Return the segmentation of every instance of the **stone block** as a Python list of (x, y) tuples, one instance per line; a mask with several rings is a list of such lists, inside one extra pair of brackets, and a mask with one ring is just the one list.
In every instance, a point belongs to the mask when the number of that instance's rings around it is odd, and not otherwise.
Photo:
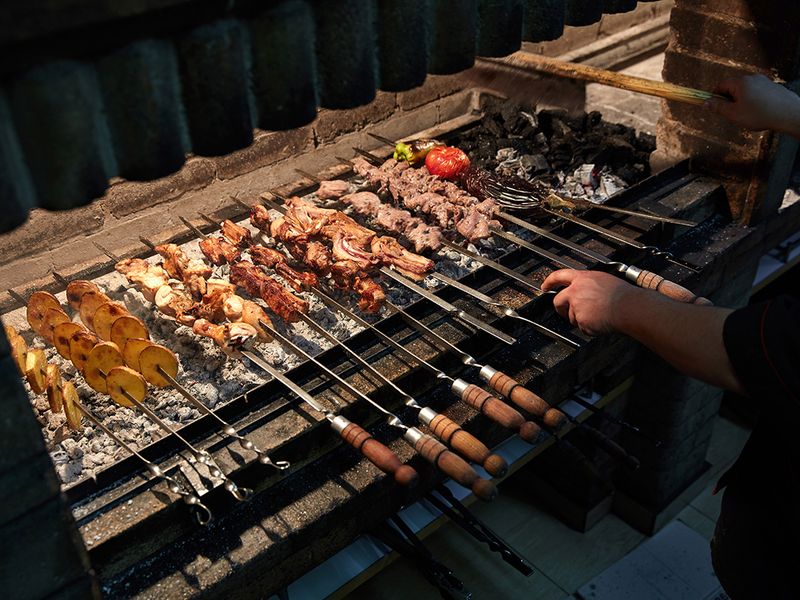
[(176, 173), (151, 182), (120, 182), (111, 186), (105, 196), (100, 200), (100, 204), (108, 208), (114, 216), (120, 218), (177, 198), (189, 191), (202, 189), (208, 185), (214, 180), (216, 173), (216, 165), (214, 160), (196, 157), (188, 160), (184, 166)]
[(459, 73), (455, 75), (429, 75), (424, 84), (413, 89), (403, 92), (397, 93), (397, 102), (400, 108), (406, 111), (413, 110), (423, 105), (438, 99), (455, 93), (467, 87), (468, 83)]
[(372, 102), (356, 108), (345, 110), (321, 110), (313, 125), (314, 132), (319, 143), (325, 144), (336, 140), (339, 136), (359, 130), (366, 126), (379, 123), (392, 115), (397, 107), (396, 94), (389, 92), (378, 92), (375, 98)]
[(35, 418), (26, 392), (15, 364), (8, 353), (9, 349), (3, 333), (3, 344), (0, 350), (0, 398), (3, 398), (3, 409), (0, 415), (0, 473), (13, 469), (19, 464), (45, 452), (45, 445), (39, 425)]
[[(64, 242), (79, 236), (83, 236), (98, 230), (102, 227), (105, 220), (103, 204), (98, 201), (82, 207), (56, 212), (40, 209), (32, 210), (28, 219), (23, 225), (0, 237), (0, 265), (11, 263), (25, 257), (41, 253), (49, 249), (54, 249)], [(3, 285), (8, 286), (12, 285), (6, 280)]]
[(264, 132), (256, 136), (253, 143), (248, 147), (225, 156), (213, 159), (217, 177), (222, 180), (229, 179), (254, 171), (259, 168), (272, 164), (289, 157), (313, 148), (314, 144), (313, 132), (310, 126), (286, 131)]

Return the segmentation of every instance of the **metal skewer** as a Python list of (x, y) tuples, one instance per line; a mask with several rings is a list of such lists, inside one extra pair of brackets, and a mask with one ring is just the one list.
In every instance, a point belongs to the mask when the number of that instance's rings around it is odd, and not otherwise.
[[(488, 305), (498, 308), (505, 316), (525, 322), (541, 333), (555, 340), (577, 348), (581, 344), (556, 332), (521, 315), (515, 310), (503, 303), (494, 299), (471, 287), (436, 271), (431, 271), (428, 275), (437, 279)], [(526, 278), (501, 264), (474, 253), (467, 254), (468, 251), (443, 239), (444, 245), (480, 262), (521, 283), (532, 290), (538, 295), (545, 293), (539, 287), (534, 285)], [(319, 185), (320, 179), (300, 169), (295, 169), (295, 171)], [(279, 194), (272, 194), (280, 198)], [(244, 204), (237, 200), (240, 204)]]
[(355, 397), (367, 402), (387, 417), (387, 423), (403, 431), (403, 439), (436, 467), (456, 481), (473, 492), (477, 497), (488, 501), (494, 499), (497, 494), (496, 486), (489, 480), (480, 478), (473, 468), (461, 458), (450, 451), (440, 442), (416, 428), (405, 425), (399, 417), (354, 387), (329, 368), (307, 353), (264, 321), (259, 321), (261, 326), (283, 345), (302, 358), (313, 362), (320, 370), (333, 379), (344, 389)]
[[(222, 480), (224, 488), (239, 501), (247, 500), (253, 493), (249, 488), (241, 488), (222, 471), (208, 452), (197, 448), (189, 442), (179, 433), (143, 403), (139, 401), (122, 387), (121, 391), (125, 398), (161, 428), (165, 433), (173, 435), (189, 452), (195, 461), (207, 467), (212, 477)], [(107, 377), (106, 373), (100, 370), (102, 376)]]
[[(274, 378), (283, 384), (316, 410), (324, 415), (334, 430), (342, 439), (362, 453), (373, 464), (386, 473), (393, 475), (396, 482), (401, 485), (408, 486), (414, 485), (419, 477), (413, 468), (400, 462), (399, 458), (388, 448), (372, 437), (367, 431), (343, 416), (337, 415), (325, 409), (310, 395), (264, 360), (246, 349), (240, 352), (254, 364), (264, 370)], [(140, 237), (141, 241), (151, 249), (155, 248), (154, 244), (145, 238)]]
[[(446, 312), (453, 316), (509, 345), (515, 344), (517, 340), (494, 327), (475, 317), (418, 285), (406, 277), (387, 267), (381, 267), (378, 271), (384, 275), (396, 281), (402, 285), (436, 304)], [(283, 214), (286, 209), (272, 201), (262, 197), (261, 199), (266, 206)]]
[(124, 441), (105, 425), (88, 409), (80, 402), (75, 399), (74, 403), (78, 408), (93, 424), (97, 426), (108, 435), (121, 447), (144, 463), (148, 470), (153, 476), (166, 482), (170, 491), (179, 495), (186, 504), (192, 507), (197, 522), (202, 525), (208, 524), (212, 518), (211, 512), (194, 493), (188, 491), (173, 477), (163, 472), (159, 466), (150, 461)]
[[(393, 339), (321, 290), (315, 290), (318, 296), (331, 310), (340, 312), (351, 320), (375, 333), (383, 342), (397, 350), (436, 376), (437, 379), (448, 382), (454, 395), (492, 420), (507, 428), (518, 432), (521, 438), (532, 443), (539, 438), (541, 431), (539, 426), (532, 422), (526, 421), (520, 413), (479, 387), (459, 378), (454, 378), (403, 346), (397, 341)], [(472, 364), (464, 362), (470, 366), (483, 366), (478, 364), (469, 355), (463, 354), (471, 360)]]
[[(157, 364), (158, 371), (170, 384), (176, 390), (195, 407), (205, 414), (209, 415), (221, 425), (224, 435), (237, 440), (240, 446), (255, 453), (260, 463), (282, 470), (290, 469), (291, 464), (285, 460), (273, 461), (267, 453), (261, 450), (249, 439), (242, 435), (229, 423), (223, 419), (215, 412), (207, 407), (181, 384)], [(116, 263), (121, 259), (96, 242), (93, 244)], [(154, 249), (154, 245), (148, 241), (148, 246)]]
[[(503, 476), (507, 470), (507, 465), (503, 459), (497, 455), (492, 454), (486, 446), (447, 417), (419, 404), (414, 398), (402, 390), (393, 382), (378, 371), (342, 342), (315, 322), (312, 318), (302, 312), (298, 312), (298, 317), (316, 332), (331, 342), (343, 348), (352, 358), (376, 377), (391, 387), (402, 396), (407, 406), (417, 409), (419, 421), (430, 427), (431, 431), (444, 442), (449, 444), (461, 454), (472, 461), (482, 465), (493, 476)], [(194, 226), (186, 218), (179, 217), (192, 231), (202, 238), (206, 239), (207, 235)], [(210, 220), (205, 215), (201, 215), (207, 220)]]
[(375, 439), (364, 429), (342, 415), (337, 415), (325, 408), (319, 403), (305, 390), (282, 373), (261, 357), (248, 350), (241, 350), (242, 354), (254, 364), (262, 369), (294, 393), (316, 411), (323, 415), (330, 423), (333, 430), (344, 440), (359, 451), (373, 464), (386, 473), (394, 476), (395, 481), (401, 485), (408, 486), (414, 485), (418, 479), (418, 474), (411, 466), (402, 464), (396, 454)]

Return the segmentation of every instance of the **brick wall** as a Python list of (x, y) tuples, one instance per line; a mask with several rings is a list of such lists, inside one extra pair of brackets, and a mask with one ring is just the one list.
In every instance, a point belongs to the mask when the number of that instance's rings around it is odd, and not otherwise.
[[(671, 15), (671, 33), (664, 66), (664, 80), (701, 89), (713, 89), (720, 80), (737, 75), (759, 73), (788, 80), (796, 78), (800, 52), (800, 31), (796, 26), (800, 18), (800, 3), (758, 2), (754, 0), (677, 0)], [(763, 197), (775, 140), (773, 134), (746, 132), (700, 107), (665, 102), (657, 134), (657, 151), (651, 159), (654, 169), (659, 169), (682, 158), (692, 157), (697, 165), (724, 180), (732, 217), (747, 224)]]

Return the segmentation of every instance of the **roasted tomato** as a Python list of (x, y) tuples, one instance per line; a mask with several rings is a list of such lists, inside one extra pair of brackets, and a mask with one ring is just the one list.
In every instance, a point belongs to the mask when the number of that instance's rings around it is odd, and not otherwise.
[(446, 146), (439, 146), (430, 150), (425, 159), (425, 164), (428, 171), (432, 174), (446, 180), (453, 180), (458, 178), (470, 167), (470, 161), (466, 154), (458, 148)]

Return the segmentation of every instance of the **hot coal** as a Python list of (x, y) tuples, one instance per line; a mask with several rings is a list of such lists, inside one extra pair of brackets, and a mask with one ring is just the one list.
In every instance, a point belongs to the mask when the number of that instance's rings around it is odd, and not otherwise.
[(649, 154), (655, 150), (655, 136), (638, 132), (628, 126), (604, 122), (600, 113), (592, 112), (573, 115), (561, 110), (546, 110), (538, 111), (531, 107), (521, 107), (513, 102), (505, 100), (492, 100), (486, 109), (486, 113), (479, 125), (456, 134), (450, 142), (467, 152), (473, 162), (479, 166), (492, 170), (509, 166), (508, 160), (518, 160), (526, 177), (540, 179), (558, 191), (567, 177), (574, 176), (575, 170), (590, 163), (598, 174), (605, 172), (620, 178), (625, 186), (637, 183), (649, 175)]

